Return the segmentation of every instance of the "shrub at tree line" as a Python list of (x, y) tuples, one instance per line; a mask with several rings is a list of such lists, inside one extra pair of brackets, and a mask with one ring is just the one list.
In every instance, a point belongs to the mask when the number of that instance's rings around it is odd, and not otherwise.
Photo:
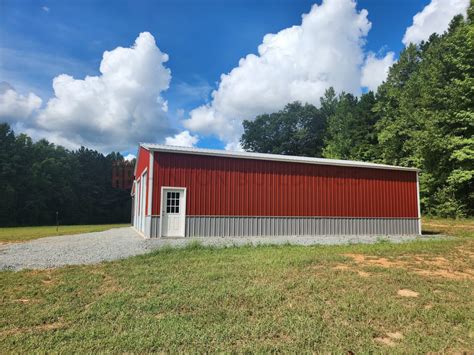
[(368, 161), (421, 168), (420, 187), (422, 211), (426, 214), (456, 217), (472, 216), (474, 211), (474, 50), (474, 7), (471, 5), (466, 19), (459, 15), (453, 19), (448, 30), (442, 35), (433, 34), (428, 41), (417, 45), (410, 45), (401, 52), (399, 60), (390, 69), (386, 80), (375, 93), (369, 92), (359, 97), (346, 93), (336, 94), (332, 88), (326, 91), (319, 108), (309, 104), (290, 103), (282, 111), (258, 116), (254, 121), (244, 121), (244, 133), (241, 139), (242, 146), (246, 151)]

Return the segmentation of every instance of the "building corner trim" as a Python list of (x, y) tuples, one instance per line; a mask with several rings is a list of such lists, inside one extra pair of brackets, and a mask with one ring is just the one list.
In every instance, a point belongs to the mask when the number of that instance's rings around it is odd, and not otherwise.
[[(153, 151), (149, 151), (150, 157), (149, 155), (148, 180), (148, 204), (147, 213), (151, 221), (152, 210), (153, 198), (153, 193), (154, 161), (154, 153)], [(152, 232), (151, 227), (151, 223), (149, 223), (147, 232), (146, 234), (150, 237)]]
[(422, 235), (422, 230), (421, 211), (420, 193), (419, 182), (419, 173), (417, 170), (416, 174), (417, 192), (418, 211), (418, 229), (419, 235)]

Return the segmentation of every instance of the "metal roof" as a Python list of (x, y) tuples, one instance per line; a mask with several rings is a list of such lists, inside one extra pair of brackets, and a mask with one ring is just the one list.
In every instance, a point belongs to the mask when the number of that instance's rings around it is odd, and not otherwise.
[(358, 161), (318, 158), (298, 156), (272, 154), (236, 151), (232, 151), (200, 148), (175, 146), (145, 143), (141, 143), (140, 146), (151, 151), (158, 151), (172, 153), (202, 155), (247, 159), (275, 161), (301, 163), (321, 165), (341, 166), (392, 170), (419, 171), (417, 168), (395, 166)]

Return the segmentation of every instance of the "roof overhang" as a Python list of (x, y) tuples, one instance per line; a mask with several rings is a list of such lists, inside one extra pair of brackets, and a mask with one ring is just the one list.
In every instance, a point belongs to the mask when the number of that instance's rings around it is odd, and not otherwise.
[(220, 150), (199, 148), (163, 145), (146, 143), (141, 143), (140, 146), (150, 151), (184, 154), (211, 156), (246, 159), (286, 162), (311, 164), (350, 167), (366, 168), (392, 170), (411, 171), (418, 172), (419, 169), (411, 167), (404, 167), (381, 164), (357, 161), (319, 158), (272, 154), (248, 152)]

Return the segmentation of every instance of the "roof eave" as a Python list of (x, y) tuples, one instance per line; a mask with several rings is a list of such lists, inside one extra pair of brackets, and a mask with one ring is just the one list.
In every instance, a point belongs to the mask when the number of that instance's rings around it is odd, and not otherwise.
[(156, 145), (144, 143), (139, 145), (150, 151), (163, 152), (182, 154), (202, 155), (207, 156), (215, 156), (232, 158), (287, 162), (321, 165), (332, 166), (355, 167), (364, 168), (390, 170), (395, 170), (419, 172), (421, 169), (410, 167), (403, 167), (380, 164), (361, 162), (338, 160), (334, 160), (322, 158), (312, 158), (296, 156), (289, 156), (272, 154), (243, 152), (226, 151), (197, 148), (192, 148), (172, 146)]

